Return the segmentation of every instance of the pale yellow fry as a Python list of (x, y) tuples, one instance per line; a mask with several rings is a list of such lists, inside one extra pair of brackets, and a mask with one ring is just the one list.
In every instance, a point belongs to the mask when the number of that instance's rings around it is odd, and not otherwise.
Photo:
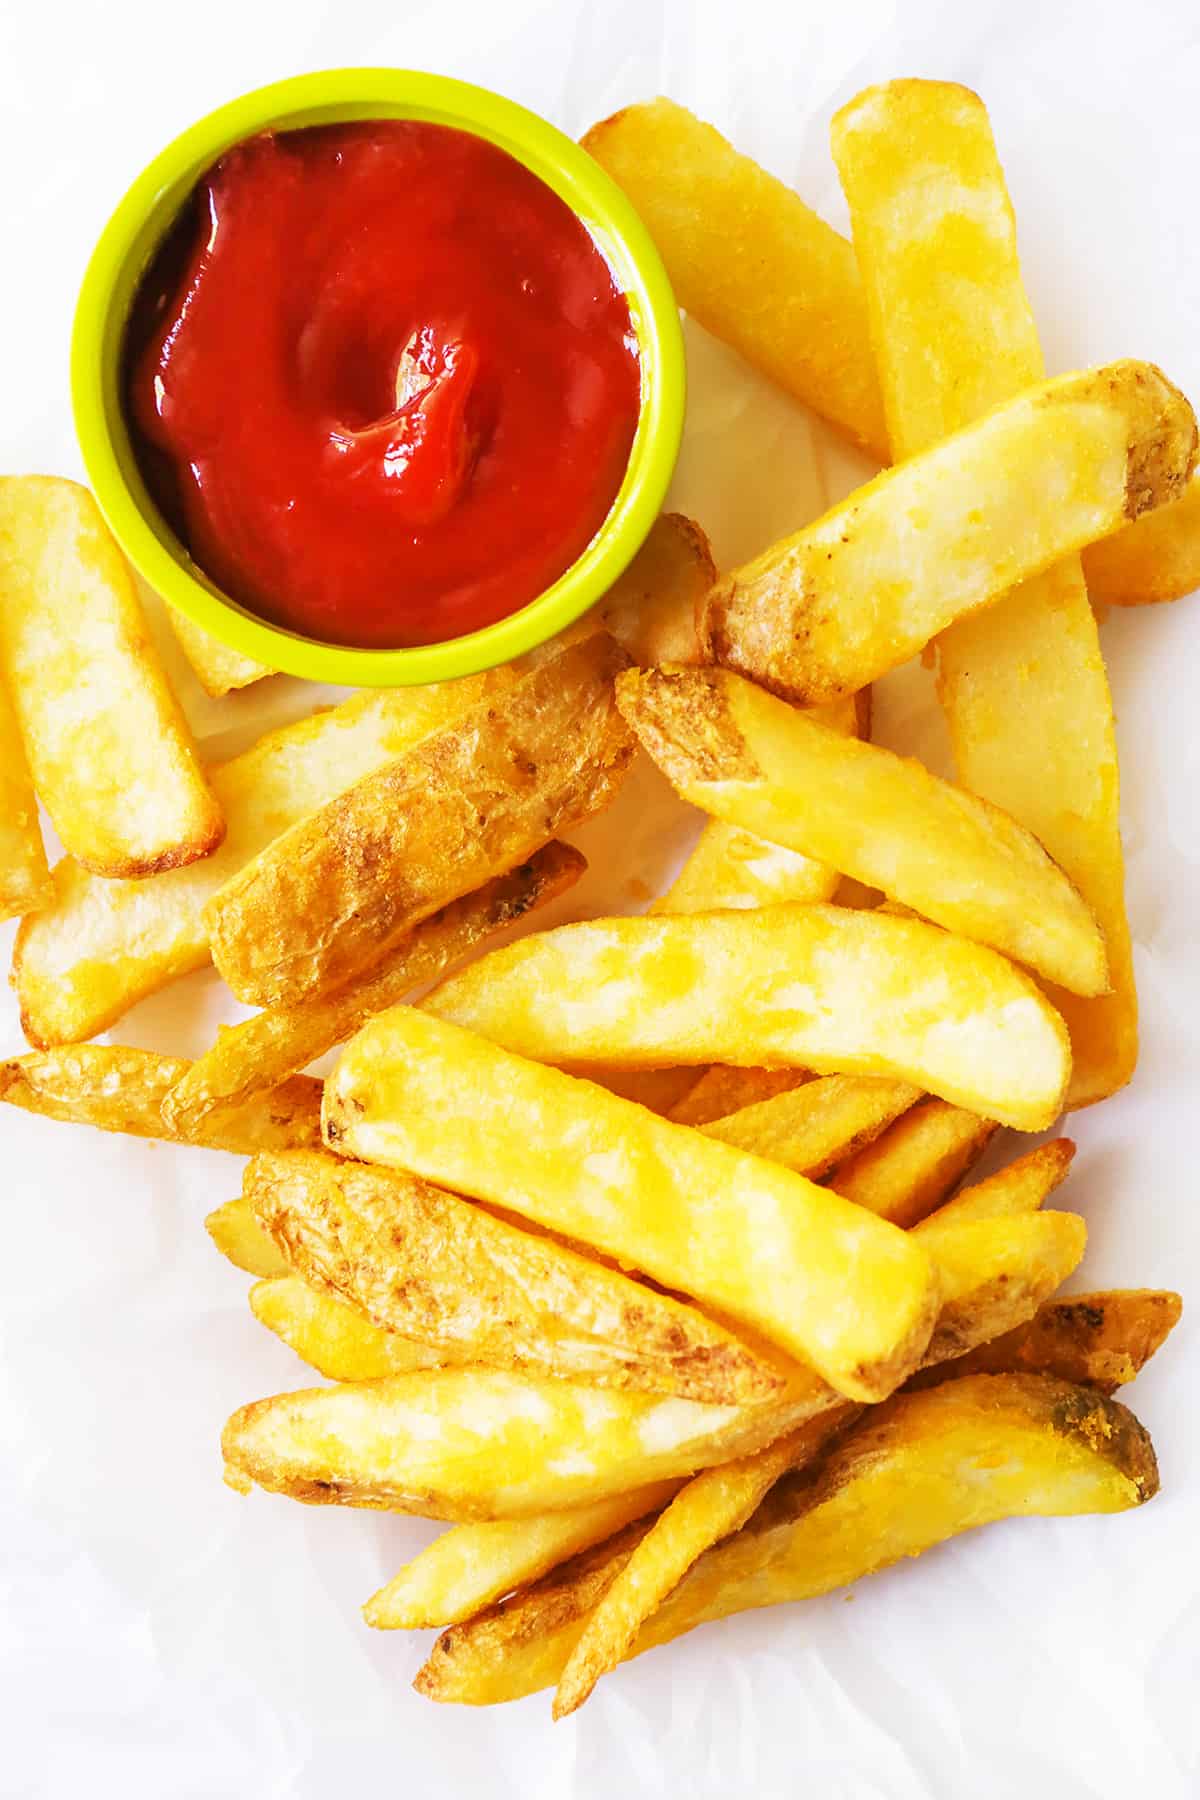
[(220, 698), (232, 691), (243, 689), (276, 671), (229, 647), (183, 614), (168, 607), (167, 616), (179, 644), (205, 692), (212, 698)]
[(1200, 587), (1200, 477), (1194, 475), (1181, 497), (1169, 506), (1156, 510), (1112, 537), (1086, 548), (1082, 554), (1083, 570), (1091, 600), (1098, 603), (1127, 606), (1169, 601), (1188, 595)]
[(819, 1454), (835, 1430), (843, 1430), (857, 1409), (848, 1406), (798, 1429), (754, 1455), (700, 1472), (680, 1491), (646, 1532), (592, 1613), (560, 1676), (552, 1712), (556, 1720), (576, 1710), (590, 1695), (599, 1679), (627, 1656), (641, 1628), (704, 1552), (745, 1524), (769, 1489), (789, 1469), (805, 1466)]
[(935, 1251), (940, 1236), (964, 1223), (984, 1219), (1016, 1216), (1036, 1210), (1067, 1177), (1076, 1151), (1073, 1141), (1061, 1138), (1035, 1148), (987, 1178), (966, 1188), (913, 1227), (921, 1242)]
[(886, 914), (815, 905), (684, 916), (607, 919), (562, 926), (494, 952), (437, 986), (422, 1007), (524, 1055), (553, 1063), (570, 1058), (651, 1067), (717, 1061), (756, 1067), (790, 1063), (825, 1073), (873, 1074), (901, 1080), (1022, 1130), (1040, 1130), (1054, 1122), (1071, 1068), (1065, 1028), (1032, 980), (993, 950), (925, 923)]
[(921, 1098), (921, 1090), (907, 1083), (873, 1077), (836, 1075), (814, 1079), (796, 1089), (756, 1103), (699, 1127), (708, 1136), (781, 1164), (817, 1181), (837, 1162), (875, 1139), (897, 1118)]
[(1197, 424), (1185, 398), (1153, 364), (1125, 361), (1043, 382), (1012, 398), (881, 475), (793, 536), (773, 546), (710, 590), (699, 624), (707, 659), (732, 667), (793, 700), (820, 703), (862, 687), (908, 659), (947, 627), (1140, 514), (1177, 497), (1193, 469)]
[(717, 1311), (812, 1365), (834, 1386), (854, 1398), (876, 1397), (897, 1384), (922, 1354), (937, 1306), (934, 1274), (926, 1258), (907, 1236), (788, 1170), (710, 1139), (553, 1068), (532, 1063), (414, 1008), (397, 1007), (369, 1022), (348, 1045), (325, 1089), (326, 1142), (343, 1154), (412, 1171), (455, 1191), (496, 1204), (596, 1249)]
[[(1150, 1437), (1124, 1406), (1050, 1375), (975, 1375), (918, 1392), (906, 1392), (868, 1413), (825, 1458), (816, 1481), (803, 1472), (781, 1479), (744, 1529), (707, 1551), (646, 1623), (629, 1653), (635, 1656), (700, 1624), (748, 1609), (809, 1598), (843, 1587), (969, 1529), (1006, 1517), (1120, 1512), (1151, 1499), (1159, 1487)], [(556, 1683), (587, 1620), (637, 1542), (642, 1529), (635, 1524), (612, 1547), (602, 1546), (511, 1601), (442, 1636), (414, 1682), (419, 1692), (434, 1700), (486, 1706), (520, 1697)]]
[(640, 740), (683, 799), (734, 827), (741, 827), (884, 891), (893, 900), (957, 933), (990, 945), (1076, 992), (1096, 995), (1108, 985), (1103, 937), (1079, 893), (1031, 834), (999, 809), (889, 750), (839, 734), (728, 670), (669, 668), (626, 671), (617, 682), (618, 705)]
[(714, 1063), (703, 1071), (693, 1085), (668, 1112), (667, 1116), (677, 1123), (700, 1127), (777, 1095), (791, 1092), (813, 1078), (804, 1068), (743, 1068)]
[(37, 802), (15, 712), (4, 681), (0, 677), (0, 919), (30, 913), (50, 903), (53, 893), (39, 825)]
[(656, 521), (638, 554), (597, 609), (604, 624), (636, 664), (649, 667), (665, 661), (691, 662), (699, 658), (699, 642), (696, 624), (697, 607), (717, 574), (706, 535), (697, 523), (680, 514), (664, 514)]
[(604, 1540), (634, 1520), (656, 1513), (678, 1492), (678, 1481), (656, 1483), (588, 1505), (525, 1518), (454, 1526), (438, 1536), (365, 1604), (363, 1612), (367, 1624), (380, 1629), (440, 1627), (470, 1619), (493, 1601), (532, 1582), (568, 1558)]
[(995, 1337), (1033, 1314), (1078, 1266), (1086, 1246), (1087, 1232), (1083, 1219), (1069, 1212), (1032, 1212), (969, 1218), (920, 1238), (936, 1262), (942, 1293), (942, 1306), (922, 1366), (934, 1366)]
[[(1043, 376), (1042, 355), (1019, 269), (1013, 215), (985, 108), (975, 95), (948, 84), (907, 82), (867, 91), (834, 122), (834, 152), (848, 197), (895, 455), (922, 452)], [(1076, 884), (1105, 934), (1112, 992), (1089, 1001), (1057, 996), (1072, 1036), (1074, 1064), (1069, 1106), (1101, 1099), (1129, 1080), (1137, 1055), (1137, 1006), (1123, 893), (1118, 767), (1111, 699), (1096, 627), (1077, 557), (1069, 557), (998, 605), (958, 623), (939, 640), (939, 690), (961, 782), (1026, 825)], [(1184, 492), (1177, 468), (1160, 490), (1159, 471), (1129, 467), (1135, 511), (1151, 487), (1167, 502)]]
[(165, 1120), (162, 1109), (165, 1095), (185, 1075), (186, 1061), (131, 1047), (86, 1045), (32, 1053), (0, 1062), (0, 1099), (42, 1116), (133, 1135), (223, 1149), (244, 1155), (267, 1149), (310, 1148), (320, 1142), (320, 1081), (300, 1075), (217, 1121), (206, 1120), (195, 1131), (184, 1135)]
[(919, 1103), (894, 1123), (878, 1139), (842, 1164), (828, 1183), (835, 1191), (898, 1225), (910, 1227), (942, 1203), (985, 1150), (997, 1128), (995, 1122), (936, 1098)]
[(215, 1246), (235, 1267), (261, 1278), (285, 1276), (290, 1272), (287, 1261), (259, 1222), (249, 1202), (239, 1195), (217, 1208), (205, 1218), (205, 1226)]
[(356, 1308), (327, 1293), (314, 1291), (299, 1276), (288, 1274), (258, 1281), (249, 1294), (249, 1306), (257, 1319), (319, 1373), (337, 1382), (372, 1381), (408, 1371), (434, 1367), (458, 1359), (380, 1328)]
[(220, 1028), (215, 1045), (194, 1063), (163, 1104), (166, 1118), (182, 1130), (193, 1129), (212, 1113), (240, 1105), (256, 1093), (273, 1088), (349, 1037), (371, 1015), (386, 1008), (451, 967), (486, 937), (560, 895), (578, 879), (587, 865), (581, 854), (556, 840), (518, 867), (425, 920), (358, 978), (295, 1003), (268, 1009), (232, 1027)]
[(75, 483), (54, 477), (0, 477), (0, 652), (37, 791), (67, 851), (101, 876), (144, 876), (204, 858), (221, 842), (225, 827), (219, 805), (196, 760), (191, 737), (148, 635), (133, 579), (89, 492)]

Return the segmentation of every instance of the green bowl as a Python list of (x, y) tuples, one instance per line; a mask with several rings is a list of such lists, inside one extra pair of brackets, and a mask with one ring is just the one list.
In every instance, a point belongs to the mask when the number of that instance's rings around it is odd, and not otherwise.
[[(89, 480), (110, 527), (133, 566), (171, 606), (231, 648), (276, 669), (318, 681), (371, 688), (453, 679), (508, 660), (558, 633), (602, 597), (633, 558), (661, 508), (678, 453), (684, 415), (685, 363), (679, 316), (668, 278), (647, 232), (625, 195), (579, 146), (543, 119), (508, 100), (470, 84), (417, 71), (365, 68), (307, 74), (255, 90), (208, 115), (169, 144), (134, 182), (112, 216), (91, 257), (77, 302), (71, 346), (71, 385), (75, 424)], [(137, 468), (121, 402), (121, 359), (125, 327), (140, 280), (161, 240), (200, 176), (231, 145), (262, 130), (386, 117), (412, 118), (464, 129), (502, 148), (544, 181), (585, 223), (625, 290), (640, 347), (641, 411), (625, 476), (611, 510), (585, 551), (553, 585), (516, 613), (479, 631), (437, 644), (389, 650), (340, 647), (289, 632), (249, 612), (210, 582), (159, 513)]]

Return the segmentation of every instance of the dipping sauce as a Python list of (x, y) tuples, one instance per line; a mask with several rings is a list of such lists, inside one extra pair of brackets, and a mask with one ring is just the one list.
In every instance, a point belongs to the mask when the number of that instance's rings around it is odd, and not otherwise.
[(226, 594), (266, 620), (336, 645), (379, 648), (438, 643), (516, 612), (564, 573), (602, 525), (622, 482), (639, 416), (640, 370), (629, 306), (587, 228), (551, 189), (507, 153), (461, 130), (419, 122), (380, 120), (265, 134), (236, 145), (201, 181), (140, 286), (126, 341), (126, 407), (138, 460), (156, 501), (198, 565)]

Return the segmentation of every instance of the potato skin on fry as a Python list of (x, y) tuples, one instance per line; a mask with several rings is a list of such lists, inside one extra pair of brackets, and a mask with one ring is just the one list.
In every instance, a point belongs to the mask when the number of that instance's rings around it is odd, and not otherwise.
[[(1049, 1375), (971, 1376), (920, 1392), (906, 1392), (871, 1410), (812, 1467), (781, 1479), (743, 1530), (706, 1552), (643, 1627), (629, 1654), (636, 1655), (697, 1626), (742, 1610), (807, 1598), (837, 1589), (968, 1530), (1008, 1517), (1118, 1512), (1142, 1504), (1157, 1493), (1158, 1476), (1151, 1439), (1131, 1413), (1117, 1403)], [(628, 1561), (647, 1528), (639, 1521), (605, 1546), (589, 1551), (520, 1595), (443, 1634), (414, 1682), (416, 1690), (432, 1700), (482, 1705), (515, 1699), (556, 1682), (594, 1607)]]
[(1169, 1335), (1182, 1314), (1182, 1300), (1176, 1292), (1152, 1290), (1113, 1290), (1074, 1294), (1045, 1303), (1032, 1319), (940, 1366), (922, 1371), (911, 1379), (910, 1386), (928, 1386), (964, 1375), (1042, 1371), (1107, 1394), (1132, 1381)]
[(722, 1404), (751, 1405), (777, 1398), (784, 1392), (786, 1374), (690, 1307), (572, 1251), (550, 1238), (525, 1232), (456, 1196), (409, 1175), (312, 1154), (257, 1156), (246, 1168), (243, 1192), (291, 1267), (314, 1287), (350, 1304), (384, 1330), (454, 1353), (454, 1358)]
[(261, 1006), (293, 1001), (362, 972), (406, 931), (436, 910), (527, 858), (560, 830), (608, 805), (629, 767), (633, 742), (614, 704), (612, 678), (629, 661), (611, 637), (599, 632), (550, 654), (497, 696), (356, 786), (271, 845), (211, 900), (205, 914), (216, 965), (240, 999)]

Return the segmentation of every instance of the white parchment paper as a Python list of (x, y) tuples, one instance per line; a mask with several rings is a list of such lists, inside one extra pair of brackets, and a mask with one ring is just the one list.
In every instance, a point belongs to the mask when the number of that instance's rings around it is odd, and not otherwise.
[[(0, 1123), (0, 1795), (150, 1799), (397, 1794), (603, 1800), (610, 1796), (820, 1796), (822, 1800), (1080, 1800), (1142, 1792), (1182, 1800), (1200, 1792), (1197, 1335), (1187, 1319), (1132, 1394), (1159, 1447), (1165, 1492), (1135, 1517), (1001, 1524), (841, 1595), (711, 1626), (609, 1678), (579, 1718), (552, 1728), (546, 1695), (492, 1713), (431, 1707), (407, 1686), (429, 1639), (367, 1631), (357, 1607), (435, 1528), (418, 1522), (232, 1495), (220, 1482), (219, 1427), (237, 1403), (305, 1381), (304, 1369), (248, 1315), (244, 1279), (210, 1249), (202, 1215), (238, 1189), (239, 1161), (42, 1122), (7, 1109)], [(1017, 207), (1025, 265), (1052, 371), (1125, 354), (1151, 357), (1200, 398), (1200, 22), (1192, 0), (793, 0), (503, 0), (293, 0), (287, 5), (210, 0), (200, 8), (70, 2), (0, 7), (0, 467), (78, 473), (67, 398), (66, 348), (75, 288), (90, 245), (124, 185), (175, 130), (238, 91), (290, 72), (352, 62), (426, 66), (496, 86), (576, 131), (626, 101), (664, 91), (696, 108), (844, 225), (826, 140), (830, 112), (866, 81), (916, 73), (968, 81), (988, 99)], [(1196, 725), (1200, 615), (1195, 603), (1108, 617), (1103, 627), (1119, 712), (1130, 901), (1143, 1010), (1143, 1058), (1128, 1093), (1070, 1123), (1081, 1149), (1068, 1200), (1088, 1216), (1092, 1243), (1076, 1285), (1174, 1285), (1200, 1305), (1194, 1130), (1200, 1025), (1200, 739)], [(673, 500), (703, 521), (724, 564), (802, 522), (868, 470), (713, 341), (689, 330), (691, 409)], [(645, 769), (608, 820), (579, 834), (597, 869), (561, 910), (637, 909), (677, 863), (697, 823)], [(182, 696), (211, 754), (228, 754), (325, 695), (282, 680), (213, 704), (173, 658)], [(179, 984), (122, 1020), (116, 1039), (194, 1055), (236, 1010), (208, 974)], [(939, 761), (940, 732), (919, 670), (883, 684), (878, 732)], [(23, 1048), (14, 1003), (0, 998), (0, 1053)]]

